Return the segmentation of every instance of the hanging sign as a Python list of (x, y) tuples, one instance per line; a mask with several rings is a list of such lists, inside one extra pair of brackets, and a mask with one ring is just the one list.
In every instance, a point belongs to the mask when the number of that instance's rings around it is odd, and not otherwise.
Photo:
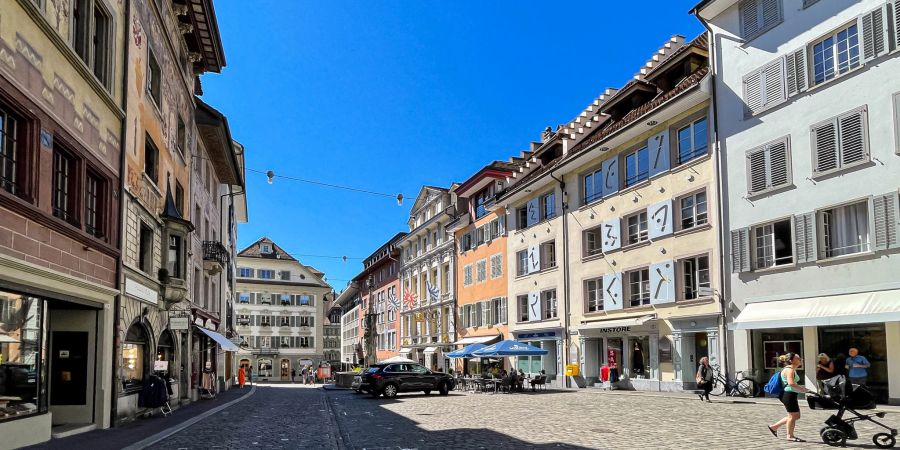
[(190, 326), (190, 321), (188, 317), (169, 317), (169, 329), (175, 331), (181, 331), (188, 330)]

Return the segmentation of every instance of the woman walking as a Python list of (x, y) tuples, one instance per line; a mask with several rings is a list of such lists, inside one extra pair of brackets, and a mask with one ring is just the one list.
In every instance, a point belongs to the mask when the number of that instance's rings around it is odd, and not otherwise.
[(820, 353), (817, 358), (817, 365), (816, 376), (818, 391), (822, 395), (824, 388), (824, 380), (834, 377), (834, 363), (828, 355), (824, 353)]
[(800, 377), (796, 370), (802, 366), (802, 359), (800, 355), (795, 353), (788, 353), (784, 359), (784, 367), (780, 374), (781, 383), (784, 389), (780, 397), (788, 415), (767, 428), (773, 435), (777, 437), (777, 431), (782, 425), (787, 425), (787, 440), (793, 442), (807, 442), (798, 438), (794, 435), (795, 426), (801, 415), (798, 400), (798, 394), (811, 392), (810, 390), (799, 384)]
[(705, 400), (706, 402), (711, 403), (709, 396), (713, 386), (714, 373), (712, 368), (710, 365), (708, 357), (703, 356), (700, 360), (698, 369), (696, 375), (696, 381), (698, 386), (703, 392), (699, 396), (701, 401)]
[(244, 367), (245, 366), (240, 366), (238, 372), (238, 378), (239, 388), (243, 388), (246, 381), (246, 373)]

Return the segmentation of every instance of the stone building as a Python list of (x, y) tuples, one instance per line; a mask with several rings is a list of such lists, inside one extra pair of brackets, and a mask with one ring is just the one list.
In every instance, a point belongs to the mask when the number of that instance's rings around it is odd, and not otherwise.
[(369, 256), (363, 261), (364, 270), (352, 279), (352, 283), (359, 287), (360, 295), (360, 308), (358, 312), (362, 332), (359, 342), (364, 354), (364, 361), (369, 364), (399, 355), (400, 294), (399, 277), (400, 251), (396, 244), (407, 234), (401, 231)]
[(0, 373), (3, 380), (28, 380), (21, 383), (3, 383), (0, 407), (0, 434), (3, 447), (18, 447), (49, 440), (52, 434), (72, 433), (108, 427), (115, 393), (110, 390), (118, 283), (120, 236), (120, 188), (125, 88), (123, 82), (127, 16), (122, 3), (101, 1), (55, 2), (7, 0), (0, 9)]
[(244, 342), (236, 357), (240, 366), (252, 366), (254, 379), (282, 381), (289, 381), (292, 368), (298, 373), (305, 367), (317, 367), (323, 360), (323, 327), (325, 316), (325, 296), (331, 294), (331, 288), (323, 279), (323, 273), (310, 266), (304, 265), (266, 236), (239, 252), (237, 259), (238, 272), (235, 305), (237, 329)]

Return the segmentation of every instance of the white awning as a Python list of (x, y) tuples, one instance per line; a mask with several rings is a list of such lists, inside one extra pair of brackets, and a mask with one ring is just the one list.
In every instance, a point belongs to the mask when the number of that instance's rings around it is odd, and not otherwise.
[(238, 352), (239, 348), (237, 346), (224, 336), (214, 331), (205, 328), (199, 327), (195, 327), (211, 338), (219, 344), (224, 351)]
[(403, 354), (407, 354), (411, 352), (411, 349), (409, 348), (401, 348), (399, 351), (399, 353)]
[(490, 336), (478, 336), (466, 337), (459, 340), (453, 343), (453, 345), (466, 345), (476, 343), (488, 343), (498, 339), (501, 336), (497, 335)]
[(655, 315), (645, 315), (645, 316), (608, 320), (602, 320), (594, 322), (583, 323), (578, 329), (580, 331), (592, 330), (613, 331), (617, 331), (616, 329), (642, 325), (648, 321), (655, 319)]
[(424, 353), (434, 353), (437, 349), (437, 347), (427, 347), (424, 349)]
[(900, 290), (881, 291), (830, 296), (754, 303), (748, 304), (728, 328), (734, 329), (752, 329), (836, 325), (896, 321), (900, 321)]

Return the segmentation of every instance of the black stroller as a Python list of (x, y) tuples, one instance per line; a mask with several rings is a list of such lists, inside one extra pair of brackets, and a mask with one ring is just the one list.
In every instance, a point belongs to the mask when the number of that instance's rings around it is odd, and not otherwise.
[(876, 412), (872, 414), (860, 414), (857, 409), (870, 409), (874, 407), (874, 400), (872, 395), (865, 387), (858, 385), (852, 385), (844, 375), (839, 375), (824, 381), (824, 396), (808, 396), (807, 400), (811, 409), (836, 410), (838, 411), (828, 418), (820, 432), (823, 442), (831, 446), (845, 446), (847, 440), (855, 440), (859, 438), (855, 428), (855, 422), (869, 421), (889, 431), (875, 434), (872, 439), (877, 448), (894, 448), (898, 431), (874, 419), (874, 417), (881, 418), (885, 416), (885, 412)]

